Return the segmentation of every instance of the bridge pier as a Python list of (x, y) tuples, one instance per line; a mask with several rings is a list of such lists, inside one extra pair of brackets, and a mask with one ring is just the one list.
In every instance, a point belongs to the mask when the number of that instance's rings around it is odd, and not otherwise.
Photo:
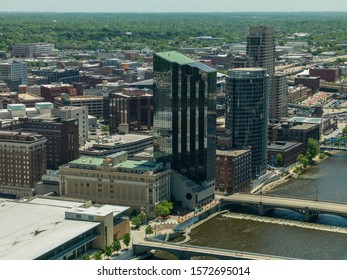
[(258, 214), (261, 216), (263, 216), (265, 212), (265, 207), (263, 203), (261, 201), (258, 205)]
[(305, 222), (309, 222), (310, 221), (310, 217), (311, 213), (309, 209), (306, 207), (305, 206), (304, 213), (304, 220)]

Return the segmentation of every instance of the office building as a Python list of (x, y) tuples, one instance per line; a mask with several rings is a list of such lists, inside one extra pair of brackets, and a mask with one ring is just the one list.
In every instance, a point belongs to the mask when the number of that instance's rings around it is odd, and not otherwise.
[(84, 106), (88, 107), (88, 114), (92, 116), (94, 116), (98, 118), (103, 117), (104, 113), (103, 111), (104, 109), (104, 98), (101, 96), (70, 96), (67, 94), (62, 94), (61, 96), (57, 97), (54, 98), (54, 103), (56, 107), (62, 107), (68, 104), (70, 106), (76, 107), (80, 107)]
[(23, 57), (30, 58), (42, 56), (49, 56), (53, 55), (54, 45), (55, 44), (43, 43), (22, 43), (20, 44), (14, 44), (12, 47), (12, 56), (19, 57)]
[(216, 155), (216, 192), (222, 194), (230, 194), (238, 192), (249, 192), (251, 185), (251, 150), (217, 150)]
[(154, 157), (156, 161), (163, 162), (174, 170), (174, 177), (173, 196), (184, 206), (192, 208), (210, 201), (214, 198), (215, 180), (216, 130), (216, 104), (215, 100), (216, 82), (216, 70), (176, 52), (154, 53), (154, 118), (153, 122), (154, 140)]
[(28, 83), (28, 68), (26, 63), (18, 60), (11, 60), (13, 61), (4, 62), (0, 63), (0, 80), (4, 81), (10, 89), (12, 91), (17, 91), (19, 85), (27, 85)]
[(54, 103), (54, 99), (55, 97), (59, 97), (64, 93), (66, 93), (70, 95), (71, 96), (75, 96), (77, 95), (77, 91), (73, 86), (68, 84), (63, 84), (60, 83), (56, 84), (52, 84), (42, 85), (41, 88), (41, 96), (46, 100), (44, 101)]
[(287, 85), (286, 76), (282, 73), (275, 73), (275, 61), (276, 57), (275, 50), (275, 37), (273, 28), (269, 26), (258, 26), (254, 27), (251, 27), (247, 39), (247, 54), (251, 60), (251, 66), (256, 67), (265, 68), (270, 78), (268, 87), (269, 95), (269, 119), (279, 119), (287, 115), (286, 105), (287, 89)]
[(246, 53), (252, 60), (252, 67), (264, 68), (267, 70), (267, 74), (271, 77), (275, 74), (275, 40), (273, 28), (269, 26), (258, 26), (254, 27), (251, 27), (247, 39)]
[(231, 136), (233, 149), (251, 149), (252, 167), (252, 177), (255, 178), (266, 172), (267, 154), (267, 137), (268, 132), (267, 128), (268, 122), (268, 76), (265, 69), (259, 68), (238, 68), (229, 71), (227, 79), (227, 102), (226, 125), (226, 133)]
[(61, 121), (64, 121), (72, 119), (76, 119), (78, 120), (79, 140), (79, 144), (83, 146), (86, 142), (88, 138), (89, 129), (88, 112), (88, 107), (85, 106), (81, 107), (66, 106), (64, 107), (60, 107), (56, 109), (52, 109), (51, 113), (53, 117), (54, 116), (60, 117)]
[(7, 131), (0, 131), (0, 194), (16, 197), (28, 196), (33, 194), (34, 185), (41, 180), (42, 175), (46, 174), (46, 145), (47, 139), (42, 136), (35, 133), (9, 132)]
[(61, 195), (68, 197), (89, 199), (96, 203), (109, 204), (114, 204), (131, 207), (129, 211), (135, 210), (139, 213), (144, 206), (148, 214), (153, 212), (155, 204), (170, 198), (170, 194), (171, 176), (170, 171), (164, 168), (162, 163), (145, 160), (128, 160), (127, 152), (121, 152), (102, 158), (82, 157), (65, 165), (60, 167), (61, 183)]
[(272, 76), (271, 81), (271, 89), (269, 101), (269, 119), (276, 119), (278, 120), (282, 118), (287, 116), (287, 90), (288, 92), (287, 78), (285, 74), (284, 73), (276, 72), (274, 76)]
[(128, 89), (124, 89), (120, 92), (110, 93), (110, 124), (109, 122), (110, 129), (110, 133), (122, 133), (122, 127), (127, 126), (127, 131), (144, 130), (142, 129), (149, 130), (153, 127), (153, 93), (147, 90), (147, 91), (136, 89)]

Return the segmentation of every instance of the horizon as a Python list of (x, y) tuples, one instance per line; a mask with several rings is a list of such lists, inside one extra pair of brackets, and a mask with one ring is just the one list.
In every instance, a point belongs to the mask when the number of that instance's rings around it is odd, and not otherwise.
[(111, 0), (105, 0), (98, 2), (91, 0), (61, 0), (58, 2), (54, 0), (33, 0), (29, 1), (25, 0), (16, 0), (14, 1), (5, 1), (0, 8), (0, 12), (37, 12), (60, 13), (215, 13), (220, 12), (225, 13), (262, 12), (266, 13), (279, 12), (347, 12), (347, 2), (342, 2), (339, 0), (331, 0), (328, 2), (321, 0), (308, 0), (304, 1), (298, 0), (287, 1), (273, 0), (268, 0), (264, 1), (254, 0), (232, 1), (228, 0), (216, 0), (212, 2), (201, 0), (148, 0), (144, 1), (140, 0), (134, 0), (130, 3)]

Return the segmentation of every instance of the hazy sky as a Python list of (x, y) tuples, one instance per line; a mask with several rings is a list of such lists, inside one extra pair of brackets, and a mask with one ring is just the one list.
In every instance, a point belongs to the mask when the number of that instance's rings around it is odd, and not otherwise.
[(55, 12), (144, 12), (223, 12), (280, 11), (347, 11), (347, 1), (343, 0), (250, 0), (11, 0), (1, 0), (0, 11), (33, 11), (44, 12), (48, 11)]

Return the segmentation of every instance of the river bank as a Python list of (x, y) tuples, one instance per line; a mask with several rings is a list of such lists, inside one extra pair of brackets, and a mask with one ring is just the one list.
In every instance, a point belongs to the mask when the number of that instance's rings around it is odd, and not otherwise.
[(261, 190), (262, 193), (266, 193), (283, 184), (287, 183), (289, 180), (298, 178), (303, 174), (319, 164), (323, 161), (327, 159), (332, 155), (335, 155), (339, 153), (338, 151), (332, 151), (328, 153), (330, 154), (324, 154), (327, 155), (323, 158), (319, 158), (321, 157), (319, 155), (314, 158), (314, 164), (310, 165), (305, 168), (302, 165), (298, 164), (295, 165), (286, 172), (286, 174), (277, 180), (272, 182), (270, 182), (264, 185)]

